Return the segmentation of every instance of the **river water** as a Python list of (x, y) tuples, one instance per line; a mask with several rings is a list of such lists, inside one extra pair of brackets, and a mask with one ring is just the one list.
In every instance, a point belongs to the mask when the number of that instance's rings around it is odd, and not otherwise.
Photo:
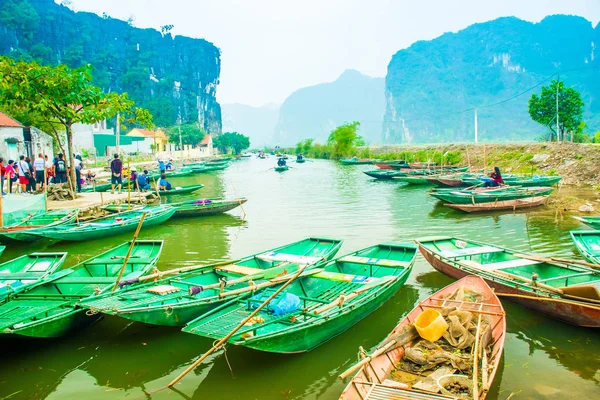
[[(568, 234), (569, 230), (583, 227), (576, 221), (543, 209), (529, 213), (469, 215), (444, 208), (421, 187), (409, 187), (393, 182), (374, 181), (362, 173), (371, 166), (344, 166), (328, 161), (313, 161), (302, 164), (291, 163), (292, 168), (284, 173), (273, 172), (274, 158), (263, 160), (252, 158), (233, 162), (227, 170), (172, 180), (175, 185), (202, 183), (201, 197), (246, 197), (250, 200), (244, 205), (245, 217), (239, 208), (225, 215), (198, 219), (176, 220), (141, 232), (140, 239), (163, 239), (166, 243), (158, 266), (163, 270), (210, 261), (230, 259), (254, 253), (310, 236), (326, 235), (346, 239), (339, 255), (383, 241), (407, 241), (427, 235), (456, 235), (516, 249), (570, 257), (578, 256)], [(148, 326), (110, 316), (84, 330), (57, 340), (1, 340), (0, 399), (208, 399), (329, 400), (338, 398), (345, 385), (336, 376), (356, 360), (358, 347), (373, 349), (418, 302), (453, 281), (436, 271), (419, 255), (407, 284), (386, 304), (346, 332), (309, 353), (297, 355), (269, 354), (230, 346), (225, 357), (221, 352), (212, 356), (172, 390), (153, 393), (183, 371), (193, 360), (211, 347), (213, 341), (182, 333), (176, 328)], [(488, 399), (556, 399), (600, 398), (600, 335), (592, 330), (573, 327), (507, 302), (505, 306), (508, 329), (504, 356)], [(59, 243), (41, 242), (26, 246), (10, 244), (2, 257), (4, 261), (31, 251), (69, 251), (68, 266), (130, 239), (130, 234), (86, 243)]]

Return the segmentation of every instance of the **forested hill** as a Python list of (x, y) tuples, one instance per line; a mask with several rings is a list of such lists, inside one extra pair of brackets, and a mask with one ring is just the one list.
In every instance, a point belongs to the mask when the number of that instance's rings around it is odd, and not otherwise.
[(338, 125), (355, 120), (361, 122), (359, 134), (363, 136), (368, 143), (380, 143), (382, 119), (385, 107), (384, 86), (384, 78), (375, 78), (364, 75), (355, 70), (346, 70), (336, 81), (299, 89), (293, 93), (285, 100), (280, 109), (278, 122), (275, 130), (274, 143), (282, 146), (295, 145), (298, 141), (308, 138), (312, 138), (322, 143), (326, 141), (331, 131)]
[(179, 36), (173, 37), (167, 32), (163, 34), (153, 29), (141, 29), (133, 27), (127, 22), (90, 13), (76, 12), (51, 0), (1, 0), (0, 5), (0, 54), (48, 64), (65, 63), (73, 68), (88, 63), (94, 66), (94, 82), (106, 91), (127, 92), (141, 106), (148, 108), (155, 117), (155, 123), (159, 126), (169, 126), (174, 124), (180, 111), (184, 123), (199, 121), (206, 131), (212, 133), (221, 132), (221, 111), (215, 97), (220, 71), (220, 49), (205, 40)]
[[(532, 92), (527, 90), (559, 71), (561, 80), (581, 93), (585, 104), (584, 119), (587, 123), (587, 132), (592, 134), (600, 129), (600, 26), (593, 27), (590, 22), (580, 17), (558, 15), (548, 17), (536, 24), (509, 17), (473, 25), (456, 33), (448, 33), (430, 41), (420, 41), (392, 56), (386, 79), (386, 108), (383, 135), (383, 143), (430, 142), (449, 142), (472, 139), (474, 130), (474, 111), (460, 111), (478, 107), (480, 137), (486, 140), (515, 140), (532, 139), (545, 133), (544, 129), (529, 118), (527, 102)], [(524, 95), (498, 105), (494, 104), (511, 98), (525, 91)], [(539, 93), (541, 86), (534, 90)]]

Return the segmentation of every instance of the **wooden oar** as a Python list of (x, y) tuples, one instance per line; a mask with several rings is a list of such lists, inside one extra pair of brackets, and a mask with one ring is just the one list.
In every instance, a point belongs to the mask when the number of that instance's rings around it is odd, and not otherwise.
[(349, 368), (338, 376), (340, 379), (344, 379), (365, 365), (371, 362), (375, 358), (385, 353), (394, 348), (400, 347), (416, 338), (418, 335), (417, 331), (410, 325), (408, 325), (408, 328), (403, 329), (396, 338), (389, 341), (382, 346), (378, 348), (369, 356), (363, 359)]
[(542, 256), (523, 254), (513, 254), (518, 257), (531, 260), (536, 261), (551, 263), (568, 264), (572, 264), (586, 266), (591, 268), (600, 269), (600, 265), (578, 260), (566, 259), (554, 257), (547, 258)]
[(141, 217), (136, 230), (133, 237), (128, 251), (118, 275), (117, 279), (114, 284), (112, 291), (114, 291), (118, 288), (119, 284), (132, 252), (139, 233), (143, 224), (146, 214), (146, 212), (144, 212)]
[(169, 388), (173, 386), (194, 369), (211, 354), (218, 349), (251, 319), (263, 308), (281, 292), (301, 275), (305, 268), (304, 266), (300, 266), (297, 272), (290, 278), (277, 290), (251, 313), (231, 331), (223, 338), (216, 343), (216, 344), (193, 363), (184, 371), (166, 386), (165, 388)]

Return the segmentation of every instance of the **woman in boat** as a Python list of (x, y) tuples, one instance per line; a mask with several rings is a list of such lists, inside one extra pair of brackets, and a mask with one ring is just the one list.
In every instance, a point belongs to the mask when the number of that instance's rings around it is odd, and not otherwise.
[(172, 171), (174, 169), (173, 160), (171, 159), (169, 159), (168, 163), (166, 165), (166, 171)]
[(484, 187), (496, 187), (504, 185), (504, 183), (499, 167), (495, 166), (497, 167), (494, 167), (494, 171), (488, 176), (490, 177), (483, 178), (484, 183)]
[(280, 167), (286, 166), (286, 162), (285, 159), (281, 158), (278, 158), (277, 165)]
[(296, 161), (300, 161), (303, 160), (303, 156), (302, 154), (298, 154), (297, 157)]
[(151, 186), (149, 182), (148, 174), (148, 170), (144, 170), (143, 173), (138, 175), (137, 180), (138, 189), (142, 191), (151, 190)]
[(166, 174), (164, 173), (162, 173), (159, 182), (159, 190), (162, 191), (167, 191), (172, 189), (172, 185), (166, 180)]

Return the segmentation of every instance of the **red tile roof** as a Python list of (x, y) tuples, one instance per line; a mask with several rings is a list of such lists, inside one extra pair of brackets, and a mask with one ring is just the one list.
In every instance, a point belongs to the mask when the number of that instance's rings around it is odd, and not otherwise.
[(199, 146), (208, 146), (212, 141), (211, 135), (209, 134), (207, 135), (205, 135), (205, 136), (201, 142), (200, 141)]
[(24, 126), (23, 125), (11, 117), (1, 112), (0, 113), (0, 127), (12, 127), (21, 128)]

